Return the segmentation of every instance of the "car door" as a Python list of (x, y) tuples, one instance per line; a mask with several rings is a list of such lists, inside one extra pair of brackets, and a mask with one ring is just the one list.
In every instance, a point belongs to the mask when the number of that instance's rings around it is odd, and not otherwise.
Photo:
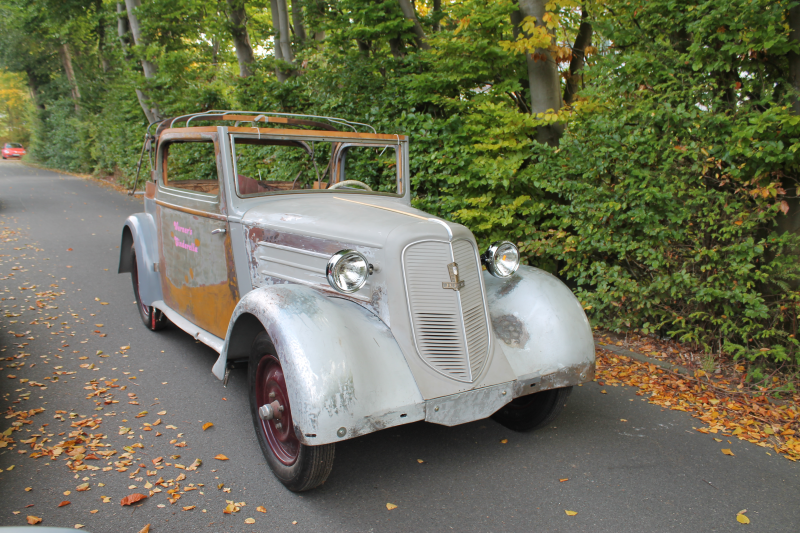
[(221, 182), (222, 171), (216, 155), (219, 153), (216, 135), (167, 134), (163, 135), (159, 148), (159, 174), (156, 194), (157, 214), (159, 230), (160, 274), (164, 299), (167, 306), (194, 324), (220, 338), (224, 338), (230, 317), (239, 297), (224, 199), (224, 189)]

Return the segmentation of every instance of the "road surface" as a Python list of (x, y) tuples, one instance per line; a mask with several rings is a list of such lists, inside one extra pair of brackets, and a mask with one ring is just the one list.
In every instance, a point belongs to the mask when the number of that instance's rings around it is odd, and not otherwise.
[[(0, 526), (25, 525), (28, 515), (42, 519), (41, 526), (83, 527), (92, 532), (138, 532), (149, 522), (151, 532), (190, 531), (402, 532), (431, 531), (486, 532), (797, 531), (800, 527), (800, 466), (754, 445), (737, 440), (719, 442), (692, 429), (702, 424), (687, 414), (651, 405), (630, 387), (601, 387), (594, 383), (575, 388), (563, 415), (552, 426), (529, 434), (513, 433), (488, 419), (451, 428), (418, 422), (337, 444), (334, 470), (322, 488), (300, 495), (286, 491), (271, 475), (262, 457), (250, 421), (244, 368), (234, 370), (227, 389), (210, 373), (217, 354), (173, 326), (157, 334), (142, 327), (134, 302), (129, 275), (117, 273), (121, 228), (127, 215), (142, 210), (142, 201), (90, 180), (28, 167), (18, 162), (1, 162), (0, 169), (0, 273), (3, 313), (0, 317), (0, 389), (5, 417), (0, 420), (0, 432), (23, 420), (32, 421), (10, 435), (16, 443), (0, 449)], [(73, 471), (64, 456), (31, 458), (38, 442), (51, 448), (81, 429), (117, 454), (83, 462), (95, 469)], [(132, 493), (148, 494), (153, 487), (162, 490), (135, 506), (121, 506), (120, 499)], [(245, 504), (232, 514), (223, 513), (228, 501)], [(121, 386), (87, 399), (107, 382)], [(737, 523), (736, 514), (746, 508), (750, 525)], [(203, 466), (190, 472), (174, 465), (188, 466), (199, 457)], [(179, 486), (180, 499), (170, 504), (168, 491)], [(128, 465), (119, 460), (134, 442)], [(20, 413), (46, 409), (25, 419)], [(152, 459), (163, 457), (157, 470)], [(720, 453), (728, 447), (735, 456)]]

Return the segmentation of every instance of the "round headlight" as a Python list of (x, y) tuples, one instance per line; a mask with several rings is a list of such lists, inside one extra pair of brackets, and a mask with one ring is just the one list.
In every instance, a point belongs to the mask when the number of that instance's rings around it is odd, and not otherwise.
[(329, 283), (335, 290), (344, 293), (352, 293), (358, 291), (365, 284), (370, 272), (370, 265), (365, 256), (358, 252), (353, 250), (341, 250), (332, 256), (328, 262), (326, 270), (326, 276)]
[(512, 243), (507, 241), (500, 241), (491, 244), (488, 249), (482, 257), (483, 261), (489, 273), (496, 277), (504, 278), (512, 275), (519, 267), (520, 256), (518, 248)]

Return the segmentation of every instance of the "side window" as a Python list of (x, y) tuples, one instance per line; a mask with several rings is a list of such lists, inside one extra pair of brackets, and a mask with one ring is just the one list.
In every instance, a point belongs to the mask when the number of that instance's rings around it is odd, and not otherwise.
[(175, 188), (189, 190), (214, 195), (219, 195), (219, 183), (215, 150), (213, 142), (205, 141), (203, 142), (173, 142), (165, 146), (163, 150), (163, 178), (165, 186)]

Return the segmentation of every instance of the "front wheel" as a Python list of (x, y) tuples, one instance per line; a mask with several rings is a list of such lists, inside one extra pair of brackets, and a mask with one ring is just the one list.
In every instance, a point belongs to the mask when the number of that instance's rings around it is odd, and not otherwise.
[(310, 490), (325, 482), (333, 466), (335, 445), (308, 446), (301, 443), (296, 435), (292, 417), (287, 386), (282, 367), (272, 343), (266, 333), (262, 333), (256, 337), (252, 346), (248, 369), (249, 390), (251, 413), (259, 444), (266, 460), (274, 474), (290, 491), (299, 492)]
[(162, 329), (167, 325), (168, 321), (167, 317), (160, 311), (154, 307), (143, 304), (140, 297), (139, 288), (138, 268), (137, 264), (135, 246), (131, 245), (131, 258), (132, 264), (131, 271), (133, 290), (139, 314), (145, 326), (152, 331), (156, 331)]
[(517, 398), (492, 415), (492, 419), (504, 426), (514, 431), (522, 432), (534, 430), (550, 423), (561, 413), (572, 390), (572, 386), (543, 391), (529, 395)]

